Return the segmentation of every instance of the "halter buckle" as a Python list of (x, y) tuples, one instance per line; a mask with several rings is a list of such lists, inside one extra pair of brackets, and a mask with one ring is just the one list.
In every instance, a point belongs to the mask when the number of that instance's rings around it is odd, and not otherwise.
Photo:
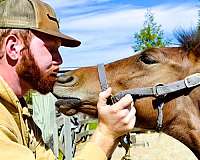
[(152, 91), (154, 96), (157, 97), (161, 96), (158, 91), (158, 87), (161, 86), (165, 85), (161, 83), (159, 84), (157, 84), (152, 87)]
[(184, 80), (184, 82), (187, 88), (191, 88), (196, 86), (199, 85), (200, 85), (200, 73), (197, 73), (193, 74), (189, 76), (187, 76)]

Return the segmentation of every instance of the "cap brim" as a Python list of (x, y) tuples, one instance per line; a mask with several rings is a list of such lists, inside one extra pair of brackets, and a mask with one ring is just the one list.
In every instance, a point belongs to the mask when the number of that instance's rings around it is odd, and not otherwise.
[(45, 30), (34, 28), (30, 28), (32, 29), (36, 31), (37, 31), (50, 35), (54, 36), (61, 39), (61, 44), (62, 46), (71, 47), (78, 47), (81, 43), (80, 41), (75, 39), (60, 32), (56, 32), (51, 30)]

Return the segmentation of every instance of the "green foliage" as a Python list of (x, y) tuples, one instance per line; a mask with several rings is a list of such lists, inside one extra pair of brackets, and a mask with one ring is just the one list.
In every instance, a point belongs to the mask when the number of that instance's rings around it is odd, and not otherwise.
[(24, 97), (27, 104), (32, 104), (32, 92), (34, 91), (31, 90), (29, 91), (28, 91), (26, 95)]
[(64, 158), (64, 156), (62, 152), (61, 151), (60, 149), (59, 151), (58, 160), (63, 160)]
[(161, 30), (161, 25), (159, 25), (155, 22), (153, 13), (148, 9), (145, 15), (145, 21), (143, 25), (143, 27), (139, 32), (134, 34), (134, 37), (135, 41), (133, 47), (134, 50), (136, 51), (143, 50), (148, 48), (157, 47), (163, 47), (167, 45), (169, 45), (170, 41), (164, 39), (164, 33), (162, 29)]
[(95, 130), (97, 126), (97, 122), (92, 122), (94, 123), (89, 123), (89, 130)]

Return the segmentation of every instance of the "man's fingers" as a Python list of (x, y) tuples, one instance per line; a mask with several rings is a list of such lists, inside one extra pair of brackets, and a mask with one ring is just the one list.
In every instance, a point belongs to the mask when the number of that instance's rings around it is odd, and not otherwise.
[(97, 106), (103, 106), (107, 105), (106, 102), (107, 102), (107, 98), (110, 96), (112, 91), (111, 87), (109, 87), (106, 91), (100, 92), (99, 97), (98, 103)]
[(135, 114), (136, 112), (135, 107), (132, 107), (129, 112), (123, 120), (124, 124), (130, 125), (130, 122), (133, 120), (135, 120)]
[(121, 100), (111, 106), (117, 110), (120, 110), (131, 106), (132, 103), (133, 105), (133, 100), (131, 95), (129, 94), (128, 94), (124, 96)]

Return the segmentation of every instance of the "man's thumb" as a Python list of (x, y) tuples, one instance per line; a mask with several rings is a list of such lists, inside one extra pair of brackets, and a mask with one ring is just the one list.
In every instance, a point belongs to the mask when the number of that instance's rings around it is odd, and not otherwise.
[(107, 104), (106, 105), (107, 99), (111, 94), (112, 90), (110, 86), (108, 89), (102, 92), (100, 92), (99, 97), (99, 98), (98, 102), (97, 107), (100, 106), (106, 106)]

